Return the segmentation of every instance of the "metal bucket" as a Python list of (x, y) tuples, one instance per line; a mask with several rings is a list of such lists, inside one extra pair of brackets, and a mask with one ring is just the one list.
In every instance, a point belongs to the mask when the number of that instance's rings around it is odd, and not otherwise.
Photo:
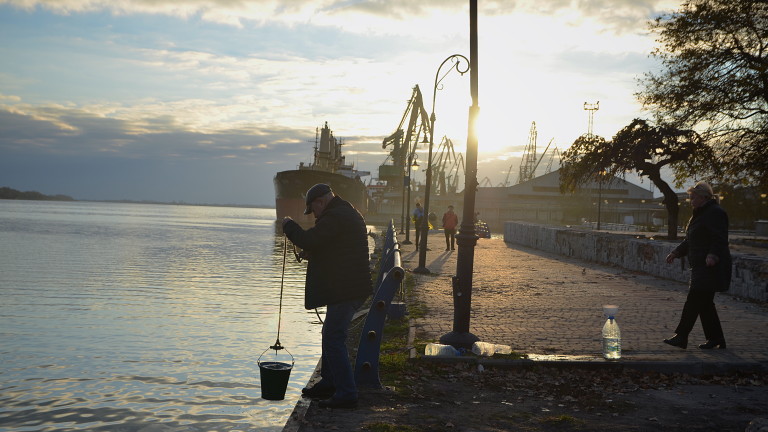
[(262, 398), (268, 400), (282, 400), (284, 399), (292, 368), (294, 364), (293, 356), (289, 353), (288, 354), (291, 358), (291, 363), (280, 361), (261, 361), (262, 354), (257, 361), (260, 370), (261, 390)]

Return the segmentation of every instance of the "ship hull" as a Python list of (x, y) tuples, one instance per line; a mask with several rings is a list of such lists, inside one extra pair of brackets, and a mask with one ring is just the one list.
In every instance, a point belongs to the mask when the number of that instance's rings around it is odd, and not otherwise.
[(318, 183), (324, 183), (330, 185), (335, 194), (348, 201), (362, 214), (366, 214), (368, 206), (368, 197), (366, 188), (362, 181), (339, 174), (315, 170), (303, 169), (278, 172), (274, 179), (276, 203), (276, 219), (281, 220), (284, 216), (289, 216), (301, 224), (310, 226), (314, 224), (314, 215), (303, 215), (306, 206), (305, 201), (306, 192), (309, 188)]

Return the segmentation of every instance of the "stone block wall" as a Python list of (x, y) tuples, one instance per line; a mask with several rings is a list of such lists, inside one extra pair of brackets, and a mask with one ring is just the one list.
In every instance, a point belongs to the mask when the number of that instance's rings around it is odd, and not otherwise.
[[(504, 241), (583, 260), (622, 267), (628, 270), (639, 271), (656, 276), (687, 283), (689, 278), (689, 271), (685, 260), (677, 260), (672, 264), (667, 264), (664, 259), (676, 247), (676, 243), (638, 238), (634, 235), (580, 230), (562, 227), (554, 227), (521, 222), (505, 222), (504, 231)], [(768, 256), (761, 256), (733, 253), (733, 276), (729, 294), (763, 302), (768, 301)]]

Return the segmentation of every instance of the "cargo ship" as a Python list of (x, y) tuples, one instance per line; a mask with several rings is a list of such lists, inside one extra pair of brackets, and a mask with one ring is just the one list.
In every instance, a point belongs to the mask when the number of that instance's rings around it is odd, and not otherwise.
[(367, 214), (368, 206), (368, 196), (366, 186), (362, 181), (362, 177), (369, 176), (369, 172), (355, 170), (354, 164), (346, 164), (341, 148), (343, 144), (340, 139), (335, 138), (326, 121), (323, 127), (317, 130), (314, 148), (313, 160), (310, 164), (300, 163), (298, 169), (278, 172), (274, 178), (276, 214), (277, 220), (281, 220), (284, 216), (289, 216), (303, 225), (310, 226), (314, 224), (314, 215), (303, 215), (305, 207), (305, 196), (308, 189), (316, 183), (325, 183), (330, 185), (335, 194), (348, 201), (363, 215)]

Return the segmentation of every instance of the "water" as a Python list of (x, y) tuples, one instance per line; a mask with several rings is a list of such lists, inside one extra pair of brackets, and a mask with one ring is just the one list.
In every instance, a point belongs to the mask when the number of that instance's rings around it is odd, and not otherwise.
[[(182, 430), (187, 431), (280, 431), (319, 359), (320, 324), (314, 311), (303, 310), (304, 265), (288, 255), (284, 287), (280, 341), (295, 360), (284, 401), (262, 400), (257, 359), (276, 340), (283, 250), (283, 237), (275, 233), (274, 210), (209, 207), (102, 203), (12, 201), (0, 200), (0, 425), (0, 430), (29, 431), (85, 430), (96, 431)], [(276, 360), (272, 349), (261, 360)]]
[(603, 350), (603, 355), (605, 359), (614, 360), (621, 358), (621, 341), (620, 330), (614, 318), (612, 316), (607, 319), (602, 330)]

